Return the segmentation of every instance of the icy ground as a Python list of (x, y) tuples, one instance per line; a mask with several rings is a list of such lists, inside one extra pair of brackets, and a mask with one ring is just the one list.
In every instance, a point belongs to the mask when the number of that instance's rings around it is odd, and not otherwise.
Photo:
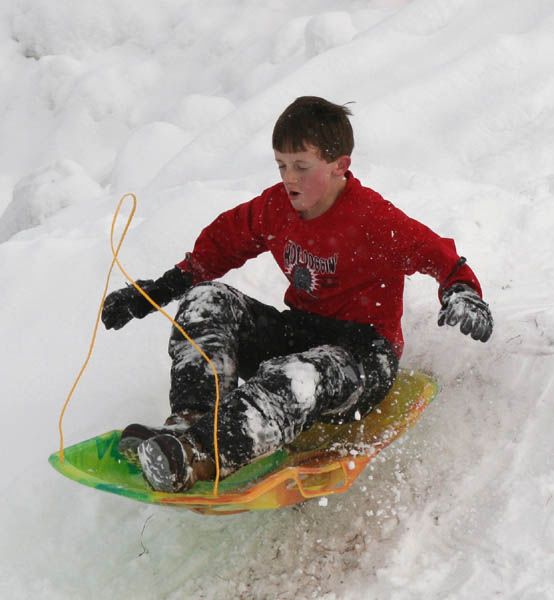
[[(550, 0), (163, 0), (2, 0), (0, 7), (0, 284), (1, 448), (0, 597), (5, 599), (192, 598), (442, 600), (489, 599), (540, 600), (554, 598), (554, 361), (554, 3)], [(139, 210), (121, 257), (132, 275), (144, 278), (159, 275), (189, 251), (197, 233), (219, 212), (249, 198), (278, 179), (270, 145), (271, 126), (282, 109), (297, 96), (310, 94), (353, 104), (356, 145), (352, 170), (361, 180), (445, 236), (451, 236), (480, 277), (496, 319), (495, 335), (486, 346), (436, 326), (436, 283), (418, 276), (407, 283), (403, 365), (433, 371), (442, 384), (441, 394), (416, 427), (369, 468), (351, 493), (281, 511), (212, 518), (143, 505), (81, 487), (57, 475), (46, 462), (57, 446), (57, 415), (85, 354), (109, 258), (108, 233), (112, 214), (121, 192), (132, 190), (139, 195)], [(94, 356), (65, 421), (66, 442), (71, 443), (134, 421), (158, 424), (166, 416), (168, 387), (167, 322), (158, 315), (114, 332), (101, 331)], [(225, 279), (264, 301), (280, 306), (285, 281), (265, 256)]]

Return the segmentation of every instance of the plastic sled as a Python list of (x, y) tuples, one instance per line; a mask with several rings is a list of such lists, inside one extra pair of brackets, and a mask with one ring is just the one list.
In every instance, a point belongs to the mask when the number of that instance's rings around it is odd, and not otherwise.
[(59, 451), (49, 457), (50, 464), (63, 475), (82, 484), (143, 502), (185, 508), (204, 514), (231, 514), (252, 510), (274, 509), (299, 503), (308, 499), (346, 492), (369, 462), (384, 448), (400, 436), (417, 421), (422, 412), (438, 392), (438, 385), (432, 377), (419, 372), (401, 370), (393, 387), (383, 402), (362, 420), (338, 426), (318, 423), (302, 434), (290, 445), (270, 455), (260, 458), (220, 481), (217, 497), (213, 493), (213, 482), (198, 482), (185, 493), (167, 493), (153, 491), (142, 476), (140, 469), (125, 460), (117, 449), (121, 431), (111, 431), (64, 449), (64, 461), (60, 462)]

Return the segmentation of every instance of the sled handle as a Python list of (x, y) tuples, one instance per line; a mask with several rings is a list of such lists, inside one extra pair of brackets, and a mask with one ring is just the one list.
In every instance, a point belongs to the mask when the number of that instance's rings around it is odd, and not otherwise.
[[(354, 456), (346, 460), (342, 460), (332, 463), (325, 468), (309, 467), (305, 468), (299, 467), (293, 478), (301, 495), (307, 499), (338, 493), (342, 493), (348, 490), (369, 461), (369, 457), (360, 457), (356, 461)], [(332, 481), (316, 489), (310, 489), (309, 479), (315, 476), (327, 473), (331, 476), (339, 470), (339, 466), (342, 471), (342, 485), (333, 485)], [(354, 467), (349, 466), (354, 462)]]

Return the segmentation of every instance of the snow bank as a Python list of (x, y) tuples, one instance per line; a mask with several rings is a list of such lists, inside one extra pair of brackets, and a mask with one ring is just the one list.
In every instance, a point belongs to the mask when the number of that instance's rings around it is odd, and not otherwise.
[(149, 2), (124, 0), (115, 4), (106, 0), (82, 0), (77, 8), (71, 0), (57, 0), (53, 3), (46, 0), (21, 0), (15, 3), (11, 19), (12, 37), (21, 45), (24, 55), (37, 60), (50, 55), (67, 55), (79, 58), (89, 56), (93, 53), (110, 50), (113, 46), (130, 42), (148, 48), (161, 42), (168, 29), (174, 25), (181, 3), (174, 0), (164, 0), (161, 5), (154, 6)]
[(127, 190), (139, 190), (146, 186), (162, 167), (166, 165), (188, 142), (190, 138), (182, 129), (169, 123), (155, 122), (140, 127), (132, 131), (121, 150), (117, 155), (111, 177), (114, 193), (123, 193)]
[(306, 41), (306, 51), (307, 57), (313, 57), (337, 46), (350, 42), (357, 32), (352, 22), (350, 14), (346, 12), (329, 12), (311, 18), (306, 25), (305, 33)]
[(86, 202), (98, 197), (103, 193), (102, 188), (93, 180), (89, 177), (80, 165), (70, 160), (63, 160), (47, 166), (28, 175), (17, 182), (13, 190), (13, 199), (8, 205), (0, 218), (0, 243), (6, 241), (17, 232), (34, 227), (41, 224), (64, 208), (72, 205)]

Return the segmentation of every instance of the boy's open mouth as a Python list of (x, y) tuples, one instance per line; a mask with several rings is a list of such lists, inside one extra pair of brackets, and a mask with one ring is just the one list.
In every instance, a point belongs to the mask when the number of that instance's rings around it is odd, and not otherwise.
[(289, 191), (289, 195), (292, 197), (296, 197), (300, 195), (300, 192), (296, 191), (291, 191), (293, 190)]

